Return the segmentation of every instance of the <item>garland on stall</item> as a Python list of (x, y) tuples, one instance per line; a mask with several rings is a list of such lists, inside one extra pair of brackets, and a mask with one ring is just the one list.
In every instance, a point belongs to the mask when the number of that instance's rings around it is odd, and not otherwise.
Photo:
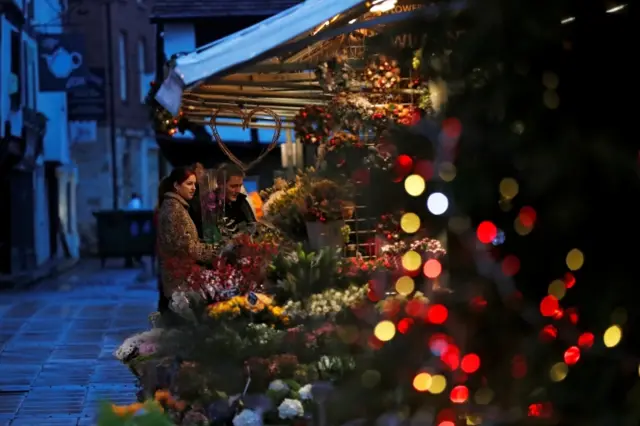
[(314, 105), (302, 107), (294, 119), (294, 130), (303, 143), (310, 144), (321, 144), (325, 142), (330, 134), (334, 123), (333, 116), (323, 107)]

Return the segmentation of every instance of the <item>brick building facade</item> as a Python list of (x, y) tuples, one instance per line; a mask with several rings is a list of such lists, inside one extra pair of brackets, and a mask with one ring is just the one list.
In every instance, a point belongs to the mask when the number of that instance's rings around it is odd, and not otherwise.
[[(149, 21), (151, 0), (70, 0), (67, 23), (70, 32), (81, 34), (86, 44), (85, 64), (91, 68), (104, 69), (106, 79), (106, 120), (98, 125), (97, 141), (90, 143), (77, 143), (72, 145), (72, 154), (79, 170), (78, 197), (78, 220), (83, 250), (93, 252), (95, 247), (95, 228), (94, 211), (126, 207), (133, 192), (141, 195), (144, 208), (153, 209), (157, 191), (159, 171), (159, 155), (144, 99), (154, 75), (155, 61), (155, 28)], [(111, 137), (111, 101), (113, 101), (115, 141)], [(115, 174), (113, 167), (115, 157)], [(109, 81), (112, 74), (113, 82)]]

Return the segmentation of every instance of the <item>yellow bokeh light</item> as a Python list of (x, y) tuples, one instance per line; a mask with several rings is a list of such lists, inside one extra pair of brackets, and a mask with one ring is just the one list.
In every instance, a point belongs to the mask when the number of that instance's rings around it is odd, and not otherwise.
[(416, 375), (413, 380), (413, 386), (416, 390), (420, 392), (424, 392), (428, 390), (431, 386), (432, 382), (432, 376), (425, 372), (423, 372)]
[(407, 252), (403, 255), (401, 260), (403, 268), (409, 271), (416, 271), (421, 267), (422, 261), (421, 255), (412, 250)]
[(620, 343), (622, 336), (622, 329), (617, 325), (613, 325), (608, 328), (605, 332), (603, 338), (604, 343), (606, 347), (610, 348), (614, 347)]
[(617, 308), (612, 312), (611, 317), (611, 323), (619, 325), (623, 325), (627, 322), (628, 316), (627, 311), (623, 308)]
[(557, 88), (559, 84), (559, 79), (558, 75), (552, 72), (547, 71), (543, 75), (542, 81), (544, 86), (548, 89), (552, 89), (553, 90), (557, 89)]
[(557, 280), (552, 281), (548, 288), (548, 293), (553, 296), (560, 300), (566, 295), (566, 287), (565, 283), (561, 280), (557, 279)]
[(549, 89), (544, 92), (543, 97), (543, 103), (547, 108), (552, 109), (556, 109), (559, 107), (560, 101), (558, 93), (555, 90)]
[(394, 323), (385, 319), (384, 321), (379, 322), (376, 326), (374, 330), (374, 334), (377, 339), (384, 342), (389, 341), (395, 336), (396, 332), (396, 328)]
[(512, 210), (513, 206), (510, 200), (506, 199), (501, 199), (499, 202), (499, 206), (502, 211), (504, 212), (508, 212)]
[(582, 252), (578, 249), (574, 249), (570, 250), (566, 257), (566, 264), (569, 269), (573, 271), (577, 271), (583, 266), (584, 262), (584, 256)]
[(414, 233), (418, 231), (421, 223), (420, 219), (418, 215), (410, 212), (411, 213), (406, 213), (401, 217), (400, 224), (402, 230), (407, 233)]
[(494, 392), (489, 388), (481, 388), (479, 389), (478, 389), (474, 396), (474, 399), (477, 404), (482, 405), (488, 405), (492, 400), (494, 396)]
[(396, 281), (395, 288), (398, 293), (405, 296), (410, 294), (414, 291), (415, 287), (414, 281), (411, 277), (407, 276), (402, 276)]
[(550, 376), (551, 380), (555, 382), (559, 382), (563, 380), (567, 377), (569, 369), (567, 364), (560, 362), (555, 364), (551, 367)]
[(457, 174), (457, 170), (454, 164), (449, 162), (443, 162), (439, 168), (438, 174), (441, 179), (445, 182), (450, 182), (454, 180)]
[(529, 234), (532, 231), (533, 227), (530, 227), (523, 224), (522, 223), (519, 218), (516, 218), (514, 222), (514, 228), (517, 234), (521, 236), (525, 236)]
[(447, 384), (446, 378), (442, 375), (435, 375), (431, 377), (431, 384), (429, 388), (429, 392), (433, 394), (439, 394), (443, 392), (446, 388)]
[(466, 415), (466, 418), (465, 418), (467, 426), (480, 426), (482, 423), (482, 417), (481, 417), (477, 415)]
[(449, 219), (448, 224), (449, 229), (457, 234), (461, 234), (469, 229), (471, 225), (471, 222), (469, 217), (454, 216)]
[(426, 187), (426, 183), (423, 177), (416, 174), (414, 174), (407, 177), (404, 182), (405, 190), (409, 195), (416, 197), (421, 195), (425, 191)]
[(519, 186), (516, 180), (512, 178), (503, 178), (499, 185), (499, 190), (502, 197), (507, 200), (513, 199), (517, 195), (519, 191)]

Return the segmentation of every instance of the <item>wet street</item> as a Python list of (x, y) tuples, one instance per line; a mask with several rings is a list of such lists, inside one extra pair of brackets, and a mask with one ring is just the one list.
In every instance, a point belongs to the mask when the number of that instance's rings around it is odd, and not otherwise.
[(154, 280), (139, 281), (140, 270), (120, 269), (116, 261), (112, 267), (101, 270), (97, 261), (86, 261), (59, 278), (44, 281), (21, 291), (0, 291), (0, 426), (58, 426), (93, 425), (96, 411), (100, 401), (107, 400), (118, 403), (130, 403), (135, 401), (134, 378), (127, 368), (114, 358), (112, 353), (126, 337), (149, 328), (148, 315), (154, 309), (157, 298)]

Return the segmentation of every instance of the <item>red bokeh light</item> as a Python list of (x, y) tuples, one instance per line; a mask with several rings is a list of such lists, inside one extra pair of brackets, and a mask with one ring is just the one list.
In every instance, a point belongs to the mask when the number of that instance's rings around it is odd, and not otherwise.
[(572, 288), (575, 285), (576, 281), (576, 280), (573, 274), (569, 272), (566, 272), (564, 276), (565, 287), (568, 289)]
[(521, 355), (517, 355), (513, 357), (511, 365), (511, 373), (514, 378), (519, 379), (524, 377), (527, 373), (527, 363), (525, 357)]
[(443, 324), (446, 320), (448, 316), (448, 309), (443, 305), (439, 304), (435, 304), (428, 307), (427, 312), (427, 320), (434, 324)]
[(453, 344), (449, 344), (440, 357), (441, 361), (452, 371), (456, 370), (460, 365), (460, 350), (457, 346)]
[(520, 268), (520, 262), (518, 258), (514, 255), (507, 255), (503, 260), (501, 265), (503, 274), (509, 277), (513, 276), (517, 274)]
[(432, 279), (437, 278), (441, 274), (442, 270), (442, 265), (438, 260), (434, 259), (430, 259), (425, 262), (423, 268), (423, 272), (426, 277)]
[(556, 327), (550, 324), (549, 324), (544, 327), (543, 328), (540, 333), (540, 340), (544, 342), (549, 342), (557, 338), (558, 331)]
[(497, 228), (491, 221), (485, 221), (480, 223), (477, 229), (477, 237), (479, 241), (485, 244), (489, 244), (496, 238), (497, 234)]
[(413, 324), (414, 320), (410, 318), (404, 318), (398, 322), (397, 327), (398, 332), (402, 334), (406, 334), (409, 330), (410, 328)]
[(565, 351), (564, 356), (564, 360), (567, 365), (574, 365), (579, 361), (580, 357), (580, 349), (576, 346), (572, 346)]
[(575, 325), (578, 323), (579, 319), (579, 315), (577, 309), (572, 307), (565, 310), (565, 312), (570, 322)]
[(415, 164), (414, 169), (414, 173), (422, 177), (426, 181), (431, 180), (434, 174), (434, 169), (433, 165), (430, 161), (426, 160), (418, 160)]
[(403, 154), (397, 157), (394, 166), (394, 171), (397, 177), (403, 177), (407, 175), (412, 171), (413, 167), (413, 161), (411, 157), (407, 155)]
[(557, 314), (559, 310), (559, 304), (558, 300), (555, 296), (551, 295), (547, 295), (547, 296), (543, 298), (540, 307), (540, 311), (543, 316), (547, 317), (551, 317)]
[(593, 333), (589, 332), (584, 332), (579, 336), (578, 341), (578, 346), (584, 348), (582, 349), (587, 349), (592, 347), (593, 346), (595, 337)]
[(463, 357), (461, 361), (460, 368), (466, 373), (471, 374), (475, 372), (479, 369), (480, 365), (480, 358), (477, 354), (468, 354)]
[(445, 136), (449, 138), (459, 138), (461, 134), (462, 130), (462, 125), (460, 121), (456, 118), (448, 118), (442, 121), (442, 130)]
[(521, 224), (528, 228), (532, 227), (536, 220), (537, 215), (535, 210), (529, 206), (525, 206), (520, 209), (518, 218)]
[(467, 401), (469, 396), (469, 391), (467, 387), (463, 385), (460, 385), (453, 388), (450, 393), (450, 400), (454, 403), (461, 404)]
[(450, 426), (448, 425), (455, 426), (455, 421), (457, 416), (454, 410), (450, 408), (445, 408), (438, 413), (436, 417), (436, 423), (440, 426)]

